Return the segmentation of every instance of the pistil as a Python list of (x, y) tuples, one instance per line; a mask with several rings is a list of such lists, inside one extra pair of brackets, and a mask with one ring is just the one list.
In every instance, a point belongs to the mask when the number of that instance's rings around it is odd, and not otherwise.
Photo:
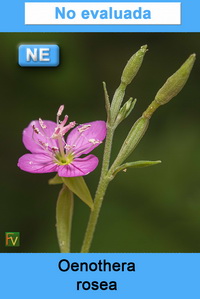
[(63, 159), (65, 159), (65, 157), (66, 159), (63, 145), (63, 141), (61, 136), (60, 136), (57, 138), (60, 152), (62, 160)]

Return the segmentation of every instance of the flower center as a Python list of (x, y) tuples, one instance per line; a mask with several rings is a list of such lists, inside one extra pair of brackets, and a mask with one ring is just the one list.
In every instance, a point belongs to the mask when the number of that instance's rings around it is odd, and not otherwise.
[(67, 155), (64, 155), (64, 156), (59, 153), (58, 152), (55, 156), (56, 160), (55, 161), (56, 164), (61, 165), (67, 165), (73, 162), (74, 158), (74, 155), (71, 153)]

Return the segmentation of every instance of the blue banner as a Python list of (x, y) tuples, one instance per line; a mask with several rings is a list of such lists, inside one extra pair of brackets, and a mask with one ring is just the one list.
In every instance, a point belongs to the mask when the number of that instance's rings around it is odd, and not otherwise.
[(200, 32), (199, 14), (200, 4), (198, 0), (168, 1), (155, 0), (153, 1), (117, 1), (80, 1), (45, 1), (11, 0), (1, 3), (0, 16), (0, 32)]
[(149, 298), (159, 299), (178, 298), (198, 298), (199, 290), (199, 278), (200, 254), (138, 254), (22, 254), (3, 254), (0, 256), (1, 262), (1, 282), (3, 286), (1, 290), (2, 298), (19, 298), (23, 299), (30, 298), (91, 298), (100, 298), (104, 295), (104, 298), (136, 298), (144, 299)]

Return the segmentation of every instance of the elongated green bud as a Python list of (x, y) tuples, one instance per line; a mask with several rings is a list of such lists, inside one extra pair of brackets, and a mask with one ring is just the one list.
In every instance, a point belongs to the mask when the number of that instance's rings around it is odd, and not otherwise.
[(132, 81), (136, 75), (141, 66), (141, 65), (143, 61), (144, 56), (147, 51), (147, 45), (144, 45), (130, 58), (125, 67), (122, 74), (121, 78), (121, 82), (127, 85), (129, 85)]
[(170, 77), (168, 79), (161, 89), (160, 89), (156, 95), (155, 100), (161, 105), (163, 105), (167, 103), (180, 92), (186, 83), (188, 79), (193, 66), (196, 58), (196, 54), (192, 54), (178, 70)]
[(137, 100), (133, 100), (133, 98), (130, 98), (122, 107), (119, 112), (117, 116), (115, 124), (116, 126), (120, 124), (119, 123), (129, 116), (129, 115), (132, 111), (133, 110)]
[(122, 164), (127, 157), (131, 154), (136, 147), (139, 142), (145, 133), (148, 127), (149, 121), (149, 119), (142, 116), (135, 122), (127, 136), (122, 146), (118, 155), (111, 168), (111, 172), (115, 170), (116, 168), (117, 167)]
[(161, 105), (163, 105), (167, 103), (180, 92), (186, 83), (188, 79), (194, 63), (196, 58), (196, 57), (195, 53), (189, 56), (189, 57), (185, 62), (172, 76), (168, 78), (164, 85), (160, 88), (156, 95), (154, 100), (149, 106), (143, 115), (146, 117), (150, 118), (156, 109)]
[(114, 123), (115, 121), (121, 106), (125, 93), (126, 88), (128, 84), (130, 84), (136, 75), (138, 71), (141, 66), (144, 56), (147, 50), (147, 45), (144, 45), (133, 55), (127, 63), (123, 71), (121, 78), (121, 82), (119, 86), (115, 92), (111, 105), (111, 122)]

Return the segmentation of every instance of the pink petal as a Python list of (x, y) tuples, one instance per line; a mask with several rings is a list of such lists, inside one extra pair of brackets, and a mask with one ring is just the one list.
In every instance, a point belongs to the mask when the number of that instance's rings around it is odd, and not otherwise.
[[(67, 144), (74, 146), (74, 151), (77, 157), (81, 156), (83, 154), (87, 154), (90, 152), (100, 144), (104, 139), (106, 135), (106, 123), (103, 121), (95, 121), (93, 122), (85, 123), (74, 128), (69, 134), (67, 138)], [(90, 126), (85, 131), (81, 132), (79, 130), (84, 126), (88, 126), (86, 125)], [(96, 140), (101, 142), (99, 143), (93, 144), (90, 140)]]
[(43, 154), (24, 154), (18, 161), (18, 167), (23, 170), (32, 173), (43, 173), (56, 172), (58, 168), (58, 165), (54, 163), (51, 157), (47, 155)]
[[(39, 121), (35, 120), (30, 123), (27, 128), (24, 129), (23, 134), (23, 142), (26, 148), (33, 153), (44, 153), (44, 149), (39, 145), (38, 144), (40, 139), (43, 143), (48, 143), (50, 147), (56, 146), (57, 148), (58, 146), (57, 141), (53, 139), (48, 138), (51, 137), (57, 125), (55, 122), (49, 121), (47, 120), (43, 121), (46, 126), (46, 128), (44, 129), (42, 129), (39, 123)], [(33, 133), (33, 124), (41, 133), (42, 134)]]
[(58, 173), (59, 176), (62, 177), (70, 177), (83, 176), (88, 174), (94, 170), (97, 167), (98, 163), (98, 159), (96, 156), (92, 155), (89, 155), (83, 158), (76, 158), (71, 164), (67, 165), (59, 166)]

